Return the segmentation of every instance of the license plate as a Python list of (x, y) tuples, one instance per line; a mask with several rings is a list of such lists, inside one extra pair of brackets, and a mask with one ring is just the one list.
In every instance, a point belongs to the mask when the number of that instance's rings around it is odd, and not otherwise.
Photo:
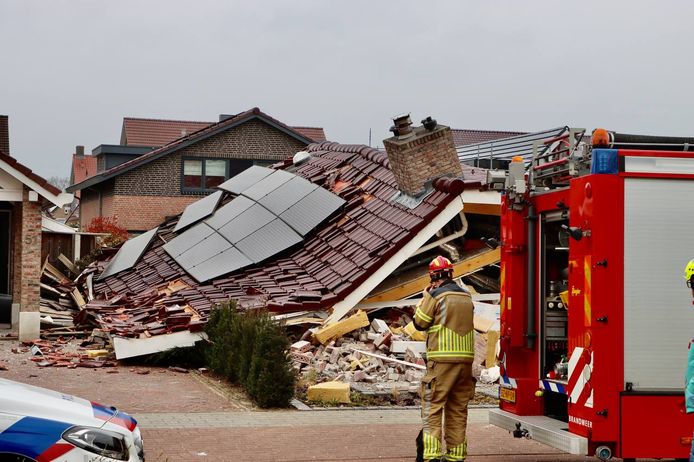
[(515, 403), (516, 399), (516, 390), (502, 387), (500, 387), (500, 399), (508, 402)]

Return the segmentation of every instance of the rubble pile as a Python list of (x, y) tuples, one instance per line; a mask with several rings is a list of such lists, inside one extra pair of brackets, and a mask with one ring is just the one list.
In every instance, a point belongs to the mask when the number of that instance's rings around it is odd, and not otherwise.
[[(310, 384), (307, 395), (309, 400), (345, 403), (345, 385), (352, 391), (368, 395), (417, 394), (426, 369), (424, 354), (426, 350), (425, 334), (415, 329), (411, 318), (406, 314), (400, 314), (397, 320), (390, 324), (382, 319), (373, 318), (370, 323), (364, 311), (359, 310), (356, 314), (328, 327), (313, 332), (313, 343), (307, 340), (301, 340), (292, 344), (290, 354), (296, 370), (304, 383)], [(473, 366), (473, 373), (477, 379), (486, 369), (496, 366), (496, 333), (475, 331), (476, 356)], [(333, 332), (343, 332), (336, 337), (323, 335), (329, 327)]]
[(22, 347), (12, 348), (12, 352), (16, 354), (31, 352), (32, 356), (31, 360), (39, 367), (64, 367), (70, 369), (79, 368), (91, 368), (114, 367), (116, 363), (111, 350), (106, 349), (109, 343), (108, 334), (102, 331), (95, 329), (90, 337), (84, 341), (76, 348), (73, 343), (74, 337), (59, 337), (53, 340), (35, 340), (28, 342), (23, 342)]

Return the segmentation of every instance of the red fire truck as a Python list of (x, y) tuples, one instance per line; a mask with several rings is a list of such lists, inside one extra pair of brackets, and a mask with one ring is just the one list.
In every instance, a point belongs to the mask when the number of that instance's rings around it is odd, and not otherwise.
[(683, 391), (689, 340), (694, 337), (694, 315), (690, 292), (682, 278), (682, 270), (694, 253), (694, 139), (619, 134), (600, 129), (593, 131), (591, 146), (581, 141), (584, 131), (573, 130), (561, 137), (536, 143), (531, 163), (515, 157), (505, 175), (490, 174), (490, 185), (502, 191), (501, 232), (501, 259), (500, 406), (489, 414), (491, 423), (513, 432), (516, 437), (529, 437), (573, 454), (594, 454), (599, 458), (688, 458), (694, 427), (694, 414), (686, 415)]

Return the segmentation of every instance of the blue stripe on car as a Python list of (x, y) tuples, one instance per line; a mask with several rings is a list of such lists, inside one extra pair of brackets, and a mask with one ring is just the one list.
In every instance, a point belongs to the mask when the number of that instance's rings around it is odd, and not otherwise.
[(0, 451), (19, 454), (29, 457), (34, 458), (41, 454), (62, 438), (62, 433), (73, 425), (62, 422), (32, 417), (24, 417), (5, 430), (0, 435)]

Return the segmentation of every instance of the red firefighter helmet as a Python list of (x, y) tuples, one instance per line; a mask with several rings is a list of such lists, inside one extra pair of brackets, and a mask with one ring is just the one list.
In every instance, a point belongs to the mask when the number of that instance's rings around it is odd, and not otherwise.
[(450, 260), (442, 256), (438, 256), (433, 259), (429, 265), (429, 274), (434, 275), (439, 274), (445, 272), (453, 272), (453, 266)]

